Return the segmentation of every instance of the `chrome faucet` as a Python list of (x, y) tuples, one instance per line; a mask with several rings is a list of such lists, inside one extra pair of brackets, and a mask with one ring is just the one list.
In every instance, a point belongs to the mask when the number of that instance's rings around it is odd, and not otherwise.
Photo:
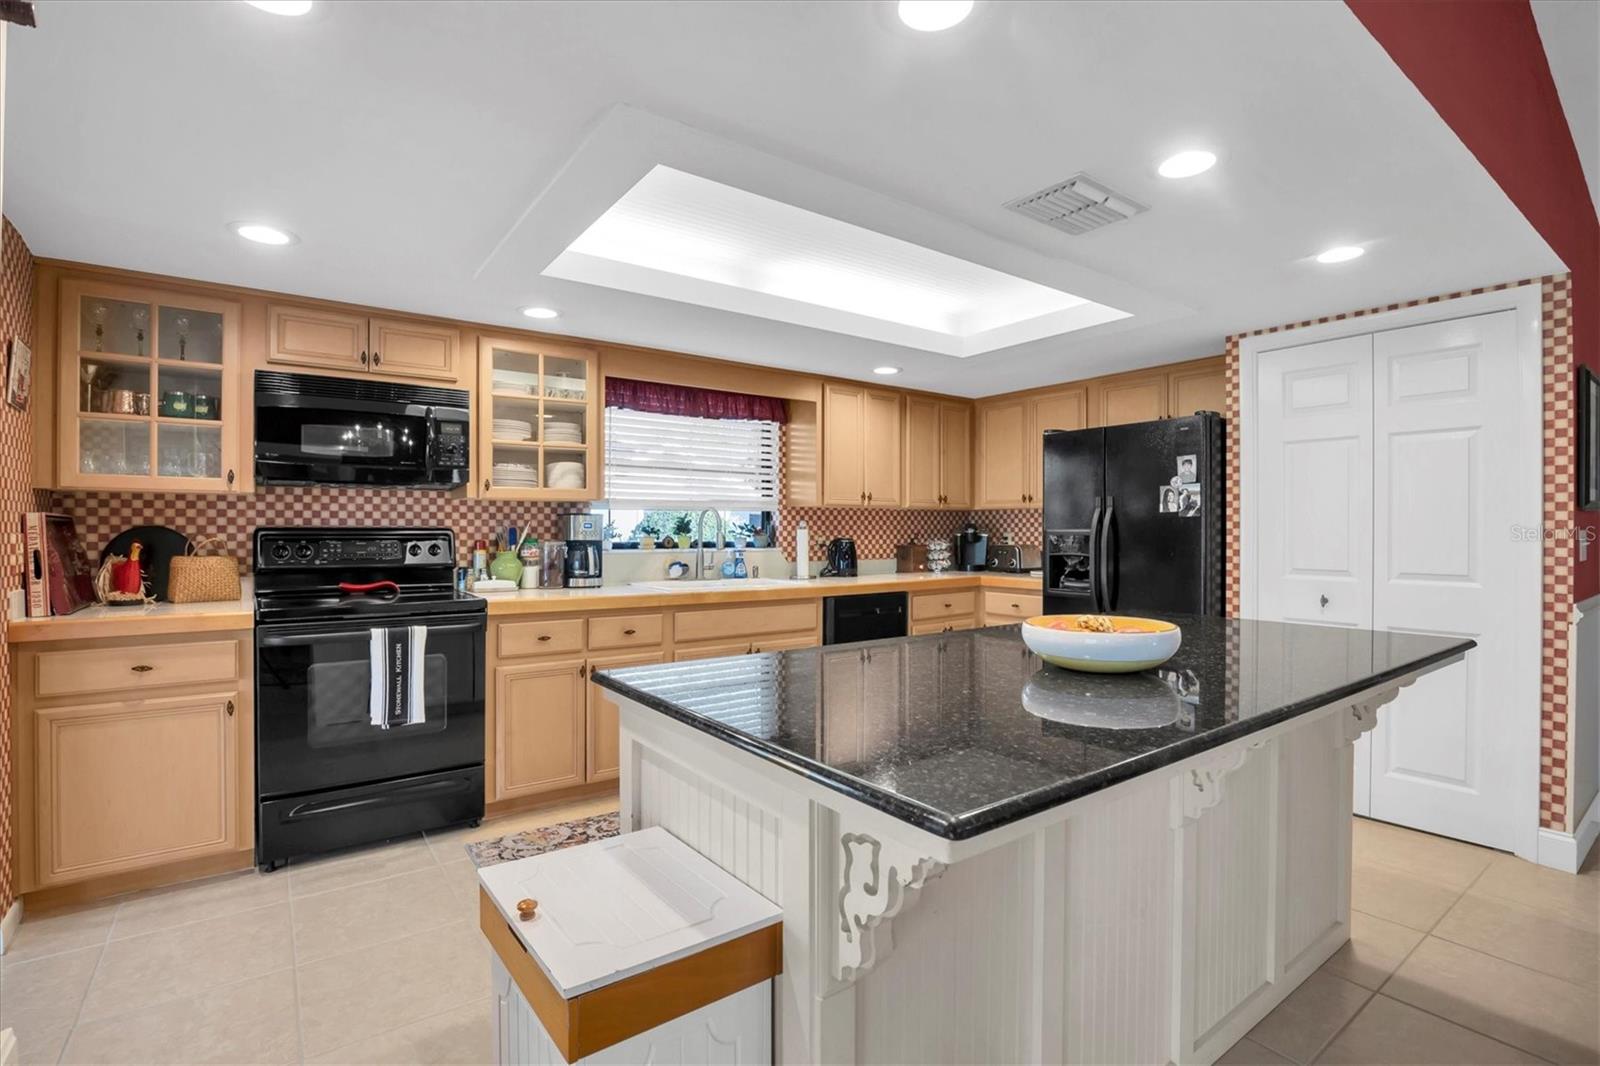
[(696, 580), (706, 580), (705, 563), (704, 522), (707, 514), (714, 515), (716, 522), (716, 541), (711, 553), (711, 562), (714, 567), (716, 563), (716, 553), (723, 545), (725, 532), (723, 519), (720, 510), (706, 507), (697, 517), (695, 524), (696, 544)]

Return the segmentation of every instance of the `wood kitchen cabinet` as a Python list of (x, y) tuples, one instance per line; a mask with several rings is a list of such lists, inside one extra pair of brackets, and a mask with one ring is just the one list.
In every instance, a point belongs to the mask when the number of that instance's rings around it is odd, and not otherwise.
[(664, 661), (664, 653), (659, 650), (651, 652), (592, 657), (588, 664), (587, 734), (586, 778), (589, 782), (616, 779), (620, 772), (619, 710), (612, 693), (592, 681), (594, 672), (625, 667), (656, 664)]
[(24, 893), (95, 882), (148, 883), (159, 867), (210, 865), (207, 873), (247, 865), (254, 840), (252, 649), (249, 634), (209, 633), (203, 642), (187, 638), (95, 639), (21, 645), (14, 649), (12, 748), (17, 752), (15, 788), (19, 887)]
[(971, 507), (971, 408), (967, 405), (918, 396), (908, 396), (905, 410), (905, 470), (904, 485), (906, 506), (923, 509), (966, 509)]
[(1211, 362), (1206, 364), (1173, 371), (1169, 374), (1169, 393), (1168, 412), (1170, 417), (1186, 417), (1202, 410), (1226, 414), (1225, 368), (1219, 363)]
[(1048, 429), (1078, 430), (1086, 425), (1087, 389), (1078, 387), (979, 405), (980, 440), (978, 486), (978, 507), (991, 508), (1040, 506), (1043, 493), (1043, 465), (1042, 434)]
[(1157, 420), (1167, 417), (1170, 387), (1168, 377), (1165, 371), (1118, 376), (1095, 383), (1091, 391), (1091, 399), (1094, 405), (1094, 424), (1102, 427)]
[(603, 490), (599, 356), (598, 349), (525, 337), (485, 337), (479, 337), (477, 422), (479, 467), (476, 494), (482, 498), (580, 502), (601, 498)]
[(204, 294), (68, 277), (61, 280), (57, 303), (56, 488), (114, 491), (231, 492), (244, 487), (247, 472), (241, 465), (244, 396), (240, 351), (241, 304)]
[(276, 304), (267, 306), (268, 340), (266, 355), (267, 363), (453, 382), (457, 380), (460, 334), (453, 328), (425, 321), (373, 316), (321, 308)]
[(494, 671), (496, 733), (494, 748), (496, 763), (495, 800), (511, 799), (582, 784), (586, 773), (588, 687), (584, 660), (570, 659), (495, 666)]
[(841, 506), (900, 506), (904, 498), (902, 486), (903, 464), (902, 398), (900, 393), (830, 382), (823, 389), (823, 504)]

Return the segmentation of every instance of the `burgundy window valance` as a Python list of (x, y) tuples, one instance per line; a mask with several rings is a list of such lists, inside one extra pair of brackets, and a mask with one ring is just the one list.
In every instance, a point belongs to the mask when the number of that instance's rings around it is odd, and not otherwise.
[(605, 381), (605, 405), (653, 413), (717, 419), (758, 420), (787, 423), (786, 403), (782, 399), (701, 388), (607, 377)]

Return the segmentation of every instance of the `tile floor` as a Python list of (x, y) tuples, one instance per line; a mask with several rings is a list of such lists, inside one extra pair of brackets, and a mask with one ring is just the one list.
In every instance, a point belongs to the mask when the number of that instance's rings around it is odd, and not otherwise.
[[(243, 873), (28, 919), (0, 966), (0, 1024), (18, 1031), (23, 1062), (477, 1063), (489, 1056), (487, 951), (475, 927), (474, 875), (463, 842), (614, 809), (614, 799), (545, 808), (465, 829), (301, 864), (269, 877)], [(1225, 1063), (1595, 1063), (1600, 1059), (1600, 872), (1595, 859), (1575, 878), (1469, 845), (1357, 820), (1351, 942), (1220, 1060)]]

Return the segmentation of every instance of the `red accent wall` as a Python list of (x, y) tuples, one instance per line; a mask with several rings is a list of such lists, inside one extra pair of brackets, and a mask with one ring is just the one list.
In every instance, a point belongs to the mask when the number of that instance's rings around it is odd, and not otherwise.
[[(1574, 360), (1600, 372), (1600, 225), (1528, 0), (1476, 0), (1472, 3), (1443, 3), (1432, 0), (1346, 0), (1349, 7), (1571, 271)], [(1600, 542), (1593, 545), (1588, 562), (1577, 564), (1577, 545), (1571, 541), (1576, 598), (1581, 601), (1600, 593)], [(1576, 512), (1578, 526), (1600, 527), (1600, 512)], [(1567, 455), (1567, 470), (1575, 469), (1575, 456)]]

